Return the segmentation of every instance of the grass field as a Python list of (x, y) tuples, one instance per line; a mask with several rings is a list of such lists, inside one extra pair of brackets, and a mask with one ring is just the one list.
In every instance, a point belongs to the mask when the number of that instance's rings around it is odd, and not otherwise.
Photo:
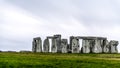
[(11, 53), (5, 52), (7, 53), (1, 52), (0, 55), (0, 68), (120, 68), (120, 54), (63, 54), (57, 53), (59, 54), (55, 53), (56, 54), (48, 53)]

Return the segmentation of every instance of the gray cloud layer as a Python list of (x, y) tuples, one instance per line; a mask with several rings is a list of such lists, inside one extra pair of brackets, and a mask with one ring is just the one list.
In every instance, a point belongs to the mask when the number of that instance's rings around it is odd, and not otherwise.
[[(101, 36), (105, 36), (109, 38), (107, 39), (113, 39), (120, 40), (120, 36), (119, 38), (120, 32), (119, 33), (120, 27), (120, 17), (119, 8), (120, 1), (118, 0), (94, 0), (28, 0), (19, 0), (21, 1), (15, 0), (1, 0), (0, 3), (0, 27), (1, 34), (0, 35), (1, 40), (0, 46), (1, 50), (22, 50), (26, 49), (27, 50), (31, 50), (31, 42), (33, 37), (40, 36), (44, 39), (46, 35), (58, 34), (59, 33), (63, 35), (63, 37), (67, 38), (71, 35), (84, 35)], [(120, 50), (120, 45), (119, 48)]]

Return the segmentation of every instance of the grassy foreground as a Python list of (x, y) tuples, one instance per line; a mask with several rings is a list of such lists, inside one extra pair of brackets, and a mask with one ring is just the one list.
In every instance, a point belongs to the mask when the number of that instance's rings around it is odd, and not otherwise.
[(120, 66), (120, 54), (61, 54), (59, 53), (60, 54), (55, 53), (57, 54), (47, 53), (2, 53), (1, 51), (0, 56), (0, 68), (119, 68)]

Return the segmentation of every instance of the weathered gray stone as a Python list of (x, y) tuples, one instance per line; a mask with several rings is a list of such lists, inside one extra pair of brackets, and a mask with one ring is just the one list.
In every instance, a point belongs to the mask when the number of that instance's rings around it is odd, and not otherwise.
[(32, 51), (35, 52), (42, 52), (42, 41), (40, 37), (35, 37), (37, 38), (34, 38), (32, 43), (33, 43)]
[(57, 51), (57, 40), (53, 38), (52, 41), (51, 51), (52, 53), (56, 53)]
[(108, 39), (105, 37), (99, 37), (87, 36), (78, 36), (75, 38), (80, 39), (91, 40), (100, 39), (98, 40)]
[(32, 52), (36, 52), (36, 44), (34, 40), (32, 42)]
[(70, 37), (71, 44), (70, 42), (70, 44), (72, 53), (79, 53), (80, 52), (79, 47), (79, 39), (76, 38), (72, 36), (73, 37)]
[(102, 53), (102, 46), (101, 48), (102, 44), (102, 40), (96, 39), (95, 40), (95, 44), (93, 44), (92, 52), (95, 53)]
[(57, 34), (59, 35), (49, 36), (48, 35), (47, 39), (52, 39), (51, 52), (54, 53), (58, 52), (62, 52), (61, 49), (61, 35)]
[(86, 53), (102, 53), (103, 52), (103, 48), (104, 44), (103, 45), (103, 40), (104, 40), (108, 39), (104, 37), (99, 37), (85, 36), (78, 36), (75, 38), (79, 39), (83, 39), (82, 47), (81, 52)]
[(61, 41), (61, 45), (62, 53), (67, 53), (68, 52), (67, 49), (68, 42), (67, 39), (62, 39)]
[(110, 48), (110, 52), (113, 53), (118, 53), (117, 47), (119, 43), (117, 42), (119, 41), (112, 40), (109, 42)]
[(50, 44), (48, 39), (46, 39), (44, 40), (43, 49), (44, 52), (49, 52), (49, 48)]
[(108, 40), (106, 40), (105, 43), (103, 50), (105, 50), (102, 52), (106, 53), (110, 53), (110, 46)]
[(97, 37), (79, 37), (77, 38), (82, 38), (83, 39), (82, 46), (82, 52), (85, 53), (102, 53), (103, 51), (103, 40), (107, 38)]
[(82, 40), (82, 50), (81, 48), (82, 53), (90, 53), (90, 41), (88, 40)]
[(55, 38), (57, 48), (57, 52), (61, 53), (62, 52), (61, 45), (61, 35), (54, 35), (54, 40)]
[[(71, 36), (70, 38), (70, 42), (69, 46), (68, 43), (67, 39), (62, 39), (61, 41), (61, 35), (57, 34), (59, 35), (50, 36), (46, 37), (48, 38), (44, 40), (43, 49), (44, 52), (49, 52), (51, 50), (52, 53), (57, 53), (55, 52), (64, 53), (68, 53), (66, 52), (71, 53), (69, 52), (76, 53), (80, 53), (80, 52), (81, 51), (81, 53), (103, 53), (103, 52), (106, 53), (117, 53), (118, 51), (117, 49), (118, 41), (113, 40), (108, 43), (107, 38), (103, 37), (99, 37), (87, 36), (75, 36), (77, 37)], [(32, 51), (35, 52), (42, 52), (42, 41), (40, 37), (37, 37), (33, 39), (32, 44)], [(52, 40), (51, 45), (51, 49), (48, 48), (50, 48), (50, 44), (49, 40), (51, 39)], [(81, 43), (83, 44), (79, 44), (79, 40), (81, 39), (80, 43)], [(80, 49), (80, 45), (82, 45), (82, 46), (81, 50)]]
[(52, 38), (52, 42), (51, 51), (52, 53), (61, 52), (61, 35), (55, 35), (52, 37), (50, 36), (46, 38)]

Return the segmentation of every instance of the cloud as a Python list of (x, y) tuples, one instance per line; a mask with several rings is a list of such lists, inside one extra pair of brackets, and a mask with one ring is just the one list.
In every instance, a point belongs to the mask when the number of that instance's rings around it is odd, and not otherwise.
[[(1, 1), (0, 8), (0, 30), (2, 33), (0, 36), (2, 43), (0, 43), (1, 49), (4, 50), (8, 50), (8, 49), (12, 50), (17, 49), (15, 50), (20, 50), (24, 49), (31, 50), (31, 44), (32, 38), (38, 36), (42, 37), (42, 39), (45, 39), (46, 36), (56, 34), (62, 34), (63, 38), (67, 38), (72, 35), (82, 35), (89, 36), (87, 35), (96, 36), (104, 36), (109, 38), (107, 39), (113, 39), (120, 40), (119, 35), (120, 34), (119, 29), (120, 31), (119, 22), (120, 22), (119, 17), (120, 19), (119, 14), (120, 14), (118, 8), (120, 8), (118, 5), (119, 5), (119, 2), (110, 0), (100, 0), (102, 1), (90, 0), (92, 1), (86, 0), (63, 0), (57, 1), (59, 0), (48, 0), (44, 1), (40, 0), (33, 1), (33, 0), (26, 1), (24, 0), (18, 1), (14, 0), (10, 1), (11, 0), (7, 0), (5, 1)], [(120, 50), (120, 45), (119, 48)]]
[[(72, 17), (70, 21), (68, 21), (69, 19), (68, 17), (68, 20), (62, 20), (58, 18), (53, 17), (49, 19), (44, 19), (40, 17), (36, 16), (30, 12), (19, 7), (12, 5), (8, 3), (6, 4), (5, 2), (4, 8), (2, 8), (1, 14), (4, 14), (2, 15), (3, 21), (0, 26), (2, 30), (2, 34), (0, 36), (2, 38), (1, 41), (2, 42), (1, 45), (1, 49), (5, 50), (4, 49), (6, 46), (6, 49), (10, 49), (13, 50), (11, 49), (19, 50), (25, 46), (25, 44), (25, 43), (30, 45), (26, 45), (26, 46), (30, 46), (26, 48), (32, 49), (31, 48), (31, 43), (29, 42), (31, 42), (33, 37), (35, 36), (52, 35), (58, 33), (58, 34), (60, 33), (64, 34), (65, 31), (68, 35), (70, 33), (68, 32), (75, 31), (76, 33), (76, 29), (80, 26), (79, 25), (81, 26), (81, 30), (85, 29), (84, 28), (80, 23), (73, 18)], [(20, 47), (20, 49), (18, 48), (15, 47)], [(77, 28), (74, 27), (78, 26), (77, 27)], [(12, 45), (12, 49), (11, 47)]]
[(2, 14), (2, 20), (4, 21), (1, 21), (0, 30), (1, 28), (2, 34), (0, 35), (1, 39), (1, 44), (0, 42), (1, 49), (5, 50), (4, 48), (12, 50), (13, 49), (18, 50), (16, 49), (20, 50), (21, 48), (25, 49), (26, 48), (22, 48), (25, 47), (31, 49), (30, 46), (31, 48), (31, 43), (28, 43), (28, 41), (31, 42), (31, 40), (34, 35), (34, 33), (37, 33), (39, 29), (37, 28), (43, 24), (41, 23), (44, 23), (42, 19), (43, 18), (35, 18), (37, 17), (33, 15), (27, 11), (21, 9), (21, 8), (13, 6), (14, 5), (4, 3), (7, 4), (3, 6), (5, 7), (1, 9), (2, 11), (1, 10), (0, 14)]

